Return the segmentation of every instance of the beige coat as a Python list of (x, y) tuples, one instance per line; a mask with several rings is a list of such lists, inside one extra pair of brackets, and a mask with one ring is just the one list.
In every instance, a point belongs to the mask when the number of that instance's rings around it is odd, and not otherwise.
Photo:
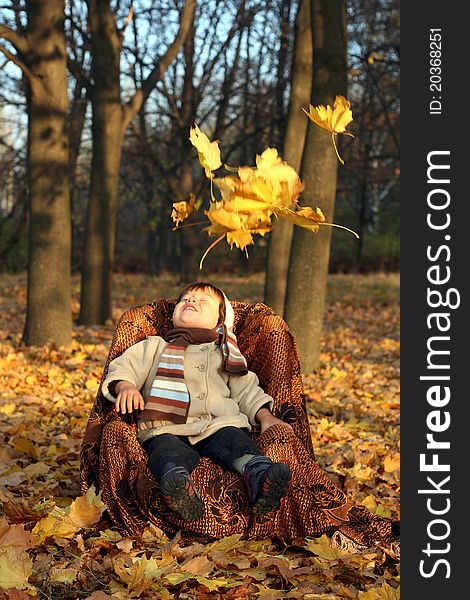
[[(214, 342), (187, 346), (184, 362), (185, 381), (190, 397), (190, 405), (187, 422), (183, 424), (175, 424), (169, 421), (139, 421), (139, 439), (142, 443), (151, 437), (165, 433), (187, 436), (193, 445), (224, 427), (231, 426), (251, 430), (251, 425), (256, 425), (255, 415), (260, 408), (267, 404), (272, 408), (273, 399), (261, 389), (257, 375), (250, 371), (245, 375), (229, 374), (222, 369), (222, 355), (218, 346)], [(112, 402), (116, 401), (109, 391), (108, 385), (115, 380), (124, 380), (134, 383), (141, 392), (146, 403), (161, 355), (167, 343), (160, 336), (151, 336), (146, 339), (128, 348), (125, 352), (110, 363), (107, 376), (102, 386), (102, 394)]]

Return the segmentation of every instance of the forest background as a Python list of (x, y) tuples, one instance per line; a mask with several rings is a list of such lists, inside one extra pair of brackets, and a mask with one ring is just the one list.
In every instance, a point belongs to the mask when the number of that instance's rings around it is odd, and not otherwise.
[[(284, 158), (295, 45), (295, 22), (299, 4), (295, 0), (198, 2), (190, 34), (163, 76), (152, 89), (124, 134), (117, 198), (116, 250), (113, 262), (114, 271), (156, 274), (167, 272), (182, 274), (184, 258), (189, 251), (199, 257), (209, 243), (206, 235), (172, 233), (171, 203), (187, 198), (189, 189), (199, 196), (207, 192), (207, 183), (194, 159), (196, 154), (188, 141), (190, 126), (196, 123), (214, 139), (220, 140), (223, 162), (232, 165), (254, 164), (255, 156), (269, 146), (275, 147)], [(330, 272), (396, 271), (399, 267), (399, 3), (393, 0), (348, 0), (347, 5), (347, 96), (351, 103), (354, 121), (349, 128), (356, 138), (343, 138), (340, 143), (345, 165), (339, 167), (335, 209), (335, 221), (349, 226), (361, 236), (359, 241), (339, 230), (333, 233)], [(97, 93), (93, 86), (92, 60), (95, 49), (91, 41), (86, 3), (75, 0), (67, 8), (66, 31), (68, 54), (70, 203), (73, 241), (72, 268), (75, 273), (82, 269), (86, 235), (86, 214), (89, 200), (93, 163), (92, 99)], [(2, 271), (19, 272), (27, 267), (27, 78), (6, 55), (2, 61), (0, 99), (0, 263)], [(177, 32), (181, 9), (175, 1), (152, 3), (142, 1), (132, 3), (134, 11), (129, 23), (129, 2), (111, 2), (116, 26), (122, 28), (122, 46), (119, 61), (121, 95), (123, 104), (132, 97), (148, 76), (156, 58), (163, 55)], [(204, 266), (204, 277), (216, 273), (264, 272), (270, 234), (249, 249), (249, 259), (240, 251), (228, 252), (226, 246), (217, 247)], [(14, 27), (15, 20), (25, 21), (24, 13), (15, 12), (22, 2), (11, 2), (12, 10), (2, 7), (3, 20)], [(300, 121), (306, 119), (301, 110), (311, 99), (308, 85), (292, 109)], [(304, 16), (298, 28), (308, 28), (309, 20)], [(114, 94), (111, 80), (102, 83)]]
[[(330, 231), (331, 238), (306, 232), (327, 246), (325, 272), (300, 271), (300, 281), (320, 280), (326, 293), (326, 310), (319, 301), (318, 352), (304, 386), (318, 460), (339, 486), (379, 515), (396, 514), (399, 509), (399, 5), (396, 0), (3, 1), (0, 6), (0, 273), (1, 313), (0, 499), (8, 522), (0, 521), (0, 535), (23, 540), (6, 556), (16, 581), (0, 581), (0, 589), (26, 590), (30, 596), (85, 597), (110, 592), (116, 597), (399, 598), (399, 568), (379, 552), (353, 558), (330, 553), (327, 544), (304, 540), (283, 551), (268, 541), (255, 548), (233, 539), (227, 548), (196, 547), (193, 553), (152, 530), (144, 540), (119, 539), (80, 514), (82, 527), (54, 536), (53, 529), (60, 521), (57, 510), (67, 511), (78, 494), (78, 450), (116, 321), (126, 308), (158, 297), (173, 297), (182, 283), (200, 277), (222, 285), (232, 299), (265, 301), (285, 316), (286, 271), (279, 276), (280, 250), (272, 251), (276, 228), (289, 258), (299, 258), (301, 270), (310, 264), (305, 238), (290, 255), (291, 231), (276, 224), (273, 232), (257, 238), (248, 255), (221, 243), (207, 257), (202, 272), (196, 269), (210, 238), (196, 227), (172, 231), (172, 202), (209, 195), (208, 183), (187, 137), (193, 123), (220, 142), (223, 163), (254, 166), (256, 155), (271, 146), (309, 182), (312, 181), (304, 140), (314, 139), (304, 109), (310, 102), (331, 104), (337, 92), (347, 96), (354, 114), (348, 129), (355, 137), (336, 140), (344, 165), (338, 163), (329, 136), (326, 137), (334, 161), (319, 176), (320, 185), (307, 186), (300, 202), (324, 209), (323, 189), (330, 190), (328, 219), (357, 231), (359, 240), (342, 230)], [(65, 96), (40, 92), (47, 68), (44, 30), (54, 33)], [(342, 80), (319, 94), (319, 71), (337, 64)], [(143, 560), (151, 552), (169, 559), (157, 583)], [(66, 313), (57, 313), (55, 289), (43, 290), (37, 282), (51, 282), (64, 291)], [(66, 201), (56, 213), (46, 201), (52, 192)], [(54, 513), (59, 521), (48, 531), (42, 520)], [(51, 119), (50, 138), (35, 134)], [(36, 324), (58, 323), (60, 331), (42, 330)], [(312, 305), (310, 287), (296, 297)], [(231, 554), (231, 564), (221, 564), (219, 550)], [(280, 278), (282, 295), (268, 286)], [(318, 45), (329, 47), (329, 64)], [(24, 535), (42, 523), (28, 542)], [(63, 22), (63, 29), (50, 28), (50, 22)], [(52, 247), (59, 255), (44, 259)]]

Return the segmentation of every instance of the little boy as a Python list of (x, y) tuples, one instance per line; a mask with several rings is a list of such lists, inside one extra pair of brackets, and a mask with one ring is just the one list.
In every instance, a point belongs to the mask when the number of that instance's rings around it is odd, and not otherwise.
[(234, 316), (233, 310), (224, 293), (210, 283), (198, 282), (186, 287), (179, 296), (172, 317), (174, 328), (164, 337), (152, 336), (130, 347), (120, 356), (111, 362), (102, 387), (103, 395), (116, 404), (116, 410), (124, 414), (139, 409), (138, 439), (149, 455), (149, 467), (159, 484), (163, 497), (171, 509), (187, 520), (201, 518), (203, 511), (203, 504), (190, 476), (201, 456), (206, 456), (223, 467), (242, 474), (247, 484), (250, 504), (258, 515), (279, 509), (281, 499), (289, 486), (291, 475), (288, 465), (282, 462), (274, 463), (260, 452), (259, 448), (248, 434), (252, 425), (260, 424), (262, 433), (273, 424), (284, 422), (271, 415), (273, 399), (261, 389), (257, 376), (249, 370), (231, 331)]

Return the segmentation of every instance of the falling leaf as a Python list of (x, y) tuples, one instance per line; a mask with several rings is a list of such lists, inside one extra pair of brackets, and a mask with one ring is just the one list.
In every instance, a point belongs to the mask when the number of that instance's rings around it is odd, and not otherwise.
[[(242, 251), (247, 252), (247, 247), (254, 243), (253, 235), (264, 236), (272, 230), (272, 215), (286, 219), (314, 233), (319, 232), (319, 225), (340, 227), (358, 236), (348, 228), (326, 222), (322, 210), (299, 206), (298, 199), (305, 186), (296, 171), (281, 158), (275, 148), (268, 148), (260, 155), (256, 155), (256, 167), (242, 166), (237, 169), (230, 167), (229, 171), (236, 171), (237, 175), (213, 178), (212, 171), (220, 166), (220, 149), (197, 129), (191, 129), (191, 135), (199, 152), (199, 159), (211, 181), (211, 197), (210, 208), (203, 213), (208, 217), (210, 224), (206, 229), (209, 235), (218, 237), (205, 251), (200, 261), (200, 270), (208, 253), (225, 237), (231, 249), (235, 246)], [(347, 125), (346, 108), (339, 117), (342, 102), (339, 98), (333, 116), (329, 116), (328, 123), (335, 128), (334, 135)], [(180, 202), (174, 204), (172, 217), (177, 225), (190, 215), (192, 209), (190, 203)], [(216, 200), (214, 196), (212, 184), (219, 189), (221, 198)], [(343, 98), (344, 103), (350, 104)]]
[(243, 231), (235, 231), (227, 233), (227, 241), (231, 248), (235, 245), (235, 246), (241, 250), (244, 250), (249, 245), (253, 244), (253, 238), (251, 234)]
[(317, 208), (315, 211), (310, 207), (303, 207), (296, 211), (294, 211), (282, 206), (277, 206), (274, 210), (277, 215), (283, 217), (297, 225), (315, 232), (319, 230), (320, 225), (326, 221), (321, 209)]
[(218, 206), (214, 203), (206, 213), (212, 224), (226, 231), (236, 231), (241, 230), (241, 224), (240, 215), (236, 212), (232, 211), (228, 211), (222, 206)]
[(202, 203), (202, 199), (196, 199), (195, 195), (191, 193), (189, 201), (184, 201), (174, 202), (172, 210), (171, 217), (177, 227), (181, 222), (187, 218), (196, 211), (198, 210)]
[(334, 134), (345, 133), (352, 136), (346, 129), (347, 125), (353, 120), (352, 113), (350, 109), (350, 102), (342, 96), (336, 96), (334, 103), (334, 107), (320, 105), (316, 107), (310, 104), (308, 113), (304, 108), (303, 110), (311, 120), (323, 129)]
[(201, 131), (197, 125), (196, 125), (190, 129), (190, 134), (189, 138), (192, 144), (198, 151), (199, 160), (205, 171), (207, 177), (211, 179), (213, 178), (213, 171), (219, 168), (222, 164), (220, 157), (220, 149), (217, 141), (210, 141), (206, 135)]
[(316, 107), (310, 104), (308, 112), (304, 109), (302, 109), (313, 122), (326, 131), (331, 133), (334, 146), (337, 156), (341, 163), (344, 164), (344, 162), (338, 154), (335, 138), (336, 134), (343, 134), (354, 137), (350, 132), (346, 131), (346, 127), (353, 119), (349, 101), (342, 96), (336, 96), (333, 108), (329, 105), (320, 105)]
[[(288, 204), (297, 202), (298, 197), (305, 187), (294, 168), (280, 158), (276, 149), (272, 148), (267, 148), (261, 155), (257, 155), (256, 160), (257, 167), (256, 176), (257, 180), (261, 179), (269, 182), (276, 198), (282, 197), (283, 199), (288, 198)], [(286, 186), (287, 194), (283, 195), (283, 186)]]

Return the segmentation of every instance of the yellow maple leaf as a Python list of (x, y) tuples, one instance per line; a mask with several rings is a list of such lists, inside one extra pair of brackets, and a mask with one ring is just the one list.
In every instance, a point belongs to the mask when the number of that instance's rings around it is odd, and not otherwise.
[(223, 165), (220, 159), (220, 149), (217, 141), (210, 141), (208, 137), (201, 131), (197, 125), (194, 125), (190, 130), (190, 134), (189, 139), (192, 144), (198, 151), (199, 160), (205, 171), (206, 175), (209, 179), (213, 179), (213, 171)]
[(74, 536), (78, 528), (73, 524), (64, 520), (65, 514), (56, 514), (54, 515), (49, 515), (37, 522), (32, 531), (33, 535), (35, 536), (36, 544), (39, 545), (43, 544), (48, 539), (54, 537), (70, 539)]
[(241, 230), (230, 232), (227, 233), (227, 241), (232, 249), (233, 245), (234, 245), (241, 250), (245, 250), (247, 246), (253, 244), (253, 238), (251, 233)]
[[(190, 133), (190, 140), (198, 150), (200, 161), (211, 181), (211, 201), (209, 210), (204, 212), (211, 224), (205, 229), (210, 236), (217, 236), (216, 240), (208, 247), (201, 258), (199, 268), (202, 269), (203, 261), (212, 248), (225, 238), (232, 250), (234, 245), (245, 252), (248, 245), (253, 244), (253, 235), (263, 236), (272, 230), (272, 215), (289, 219), (295, 224), (314, 232), (319, 231), (319, 225), (335, 226), (351, 231), (345, 227), (325, 222), (324, 216), (320, 209), (299, 206), (298, 199), (305, 186), (296, 171), (281, 158), (275, 148), (268, 148), (260, 155), (256, 155), (256, 166), (226, 167), (228, 171), (236, 174), (214, 179), (212, 171), (220, 166), (220, 151), (217, 143), (212, 142), (195, 126)], [(345, 102), (349, 108), (348, 100), (337, 96), (334, 112), (330, 107), (311, 108), (313, 112), (331, 111), (328, 126), (333, 133), (343, 132), (347, 124)], [(191, 208), (188, 203), (174, 203), (172, 217), (177, 224), (187, 217)], [(215, 200), (212, 187), (214, 183), (220, 191), (221, 199)]]
[(353, 119), (349, 101), (344, 96), (336, 96), (333, 108), (329, 105), (320, 105), (316, 107), (310, 104), (308, 112), (302, 108), (302, 109), (313, 122), (323, 129), (331, 133), (336, 154), (341, 163), (344, 164), (344, 162), (339, 155), (336, 144), (335, 137), (338, 134), (343, 134), (354, 137), (350, 132), (346, 131), (346, 127)]
[(36, 539), (36, 544), (40, 545), (46, 540), (51, 537), (71, 539), (80, 528), (89, 527), (98, 521), (105, 507), (104, 503), (101, 500), (101, 493), (96, 495), (94, 486), (90, 486), (85, 496), (78, 497), (72, 502), (70, 506), (64, 509), (56, 506), (50, 511), (49, 515), (38, 521), (32, 531)]
[(241, 213), (240, 218), (242, 226), (242, 230), (247, 231), (253, 234), (262, 235), (272, 230), (271, 215), (271, 211), (253, 211), (247, 214)]
[(227, 232), (228, 231), (233, 231), (241, 229), (241, 223), (239, 214), (236, 212), (228, 211), (222, 206), (217, 206), (214, 202), (208, 211), (205, 212), (212, 224), (220, 227)]
[(282, 184), (286, 185), (291, 202), (295, 203), (304, 186), (294, 168), (280, 158), (276, 149), (272, 148), (267, 148), (262, 154), (256, 156), (257, 171), (256, 176), (269, 181), (276, 197), (280, 196), (282, 189)]
[(105, 508), (104, 504), (101, 500), (101, 493), (96, 495), (94, 486), (91, 486), (88, 490), (85, 496), (77, 497), (72, 503), (69, 508), (67, 520), (78, 528), (89, 527), (95, 523), (100, 519), (102, 513)]
[(214, 182), (220, 190), (222, 195), (222, 201), (225, 207), (232, 206), (234, 202), (238, 202), (238, 207), (232, 209), (247, 212), (253, 210), (268, 209), (273, 202), (275, 197), (272, 187), (268, 182), (256, 176), (255, 170), (249, 167), (244, 167), (240, 170), (244, 176), (239, 178), (233, 176), (229, 176), (219, 179), (215, 179)]
[(396, 453), (390, 456), (386, 456), (384, 460), (384, 470), (386, 473), (390, 473), (400, 469), (400, 453)]
[(189, 201), (184, 201), (174, 202), (171, 215), (172, 220), (175, 222), (176, 227), (193, 213), (198, 210), (202, 203), (202, 199), (197, 199), (195, 195), (191, 193)]
[(338, 548), (333, 548), (330, 543), (329, 539), (325, 534), (320, 537), (315, 539), (307, 539), (305, 546), (309, 551), (321, 558), (328, 560), (335, 560), (344, 556), (348, 556), (350, 554), (345, 551)]
[(15, 588), (22, 589), (28, 587), (28, 580), (32, 573), (32, 560), (25, 550), (18, 551), (12, 547), (8, 546), (0, 550), (0, 588), (7, 589)]
[(318, 207), (315, 211), (310, 207), (302, 207), (298, 210), (294, 211), (282, 206), (276, 206), (274, 209), (275, 214), (284, 217), (296, 225), (310, 230), (316, 233), (319, 229), (319, 226), (325, 222), (325, 218), (321, 210)]
[(315, 107), (310, 104), (308, 113), (305, 109), (302, 109), (312, 121), (325, 130), (335, 134), (344, 133), (352, 136), (352, 134), (346, 131), (346, 126), (353, 120), (352, 113), (350, 109), (350, 102), (342, 96), (336, 96), (334, 103), (334, 107), (321, 105)]

